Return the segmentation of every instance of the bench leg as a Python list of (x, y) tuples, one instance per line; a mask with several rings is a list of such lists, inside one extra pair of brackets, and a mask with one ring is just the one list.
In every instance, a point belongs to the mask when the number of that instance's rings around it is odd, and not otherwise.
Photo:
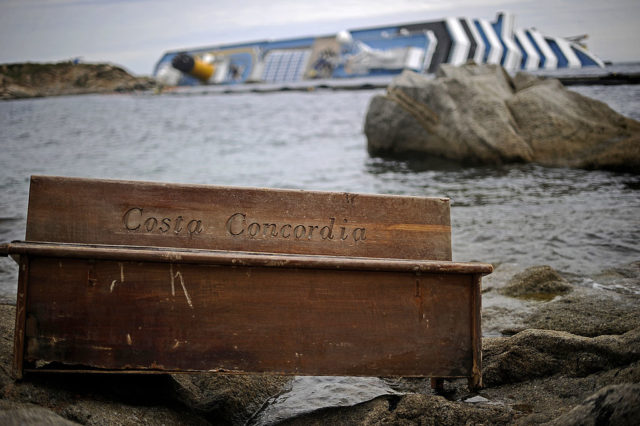
[(431, 384), (431, 388), (435, 390), (434, 391), (438, 393), (442, 393), (444, 390), (444, 378), (431, 378), (430, 380)]
[(16, 304), (16, 315), (14, 341), (13, 363), (12, 367), (14, 379), (23, 379), (25, 340), (27, 287), (27, 283), (29, 275), (29, 256), (25, 255), (21, 255), (19, 259), (19, 273), (18, 288)]
[(472, 304), (471, 308), (472, 316), (472, 326), (471, 330), (473, 358), (471, 375), (468, 382), (469, 390), (476, 391), (483, 387), (481, 369), (482, 371), (482, 342), (481, 319), (481, 275), (478, 274), (473, 276), (472, 299)]
[(480, 374), (475, 374), (475, 373), (470, 377), (468, 379), (468, 387), (470, 391), (475, 392), (479, 391), (483, 386), (482, 382), (482, 378)]

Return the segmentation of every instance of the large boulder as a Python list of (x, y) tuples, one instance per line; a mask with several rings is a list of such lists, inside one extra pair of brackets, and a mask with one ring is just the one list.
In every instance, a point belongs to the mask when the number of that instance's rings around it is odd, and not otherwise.
[(519, 74), (512, 78), (498, 65), (467, 64), (461, 67), (442, 65), (435, 79), (406, 70), (390, 84), (385, 95), (376, 95), (370, 103), (365, 123), (369, 154), (380, 156), (399, 156), (420, 154), (426, 158), (435, 157), (473, 164), (498, 164), (512, 162), (536, 162), (544, 165), (640, 171), (640, 123), (617, 113), (603, 103), (565, 89), (558, 80), (538, 78), (527, 74)]

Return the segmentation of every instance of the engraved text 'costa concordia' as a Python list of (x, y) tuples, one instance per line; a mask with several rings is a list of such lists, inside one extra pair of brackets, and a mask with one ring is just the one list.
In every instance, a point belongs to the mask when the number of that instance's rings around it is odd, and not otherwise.
[[(316, 224), (280, 222), (249, 219), (246, 213), (238, 212), (229, 216), (223, 225), (225, 233), (233, 237), (241, 237), (255, 239), (274, 239), (331, 241), (336, 242), (351, 240), (355, 242), (361, 242), (366, 240), (366, 228), (348, 224), (348, 219), (344, 218), (341, 223), (336, 223), (336, 217), (330, 217), (323, 223)], [(129, 231), (148, 233), (171, 234), (187, 234), (194, 236), (205, 233), (207, 227), (204, 220), (180, 215), (174, 217), (161, 215), (147, 214), (144, 208), (134, 207), (127, 210), (122, 217), (124, 228)]]

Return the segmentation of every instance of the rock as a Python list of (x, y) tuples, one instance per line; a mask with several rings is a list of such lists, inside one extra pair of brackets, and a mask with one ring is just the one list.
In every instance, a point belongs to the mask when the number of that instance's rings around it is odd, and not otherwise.
[(518, 382), (560, 374), (578, 377), (583, 377), (598, 371), (607, 370), (627, 365), (640, 360), (640, 327), (619, 336), (602, 336), (590, 338), (557, 331), (529, 329), (508, 338), (483, 339), (483, 376), (484, 384), (489, 387)]
[(524, 320), (524, 327), (531, 328), (565, 331), (576, 335), (593, 337), (603, 335), (620, 335), (640, 326), (640, 297), (635, 295), (612, 297), (600, 290), (601, 295), (587, 294), (579, 294), (567, 296), (544, 305)]
[(254, 418), (256, 423), (261, 425), (276, 424), (288, 418), (306, 416), (310, 413), (319, 410), (325, 410), (331, 407), (346, 407), (355, 406), (382, 396), (400, 395), (400, 393), (394, 390), (384, 381), (379, 378), (371, 377), (315, 377), (296, 377), (291, 383), (289, 388), (272, 401), (266, 409), (257, 414)]
[(621, 155), (629, 155), (629, 166), (638, 171), (640, 149), (636, 148), (640, 139), (640, 124), (617, 113), (603, 103), (586, 97), (564, 88), (558, 80), (543, 80), (516, 93), (505, 101), (517, 124), (519, 134), (523, 135), (530, 145), (534, 153), (535, 161), (545, 165), (590, 168), (600, 168), (600, 164), (608, 165), (612, 170), (625, 165), (624, 158), (616, 159)]
[(595, 286), (599, 288), (604, 288), (621, 294), (630, 295), (640, 295), (640, 261), (639, 261), (628, 264), (606, 269), (597, 274), (592, 277)]
[(155, 80), (145, 77), (134, 77), (121, 68), (110, 64), (75, 64), (71, 62), (42, 64), (35, 63), (7, 64), (0, 65), (0, 99), (11, 99), (50, 96), (69, 95), (93, 93), (107, 93), (141, 91), (152, 89), (156, 87)]
[[(620, 373), (632, 368), (626, 367), (622, 369), (616, 368), (611, 370), (598, 372), (584, 377), (571, 377), (561, 374), (539, 378), (527, 381), (487, 388), (483, 390), (482, 394), (492, 401), (501, 401), (517, 411), (515, 424), (539, 424), (549, 422), (565, 414), (581, 403), (599, 389), (613, 384), (634, 383), (634, 377), (627, 375), (621, 378)], [(635, 383), (639, 382), (636, 378)]]
[(391, 83), (385, 96), (374, 96), (367, 113), (365, 124), (369, 152), (374, 155), (413, 153), (418, 152), (427, 156), (433, 156), (465, 162), (496, 164), (507, 161), (532, 161), (532, 152), (527, 142), (515, 132), (515, 123), (504, 101), (511, 95), (511, 85), (508, 75), (495, 66), (477, 69), (487, 72), (464, 77), (442, 77), (434, 80), (416, 73), (404, 72)]
[(507, 424), (512, 424), (514, 417), (514, 410), (505, 405), (498, 406), (483, 404), (467, 404), (463, 402), (449, 401), (442, 396), (423, 394), (409, 394), (402, 397), (381, 397), (371, 401), (351, 407), (341, 407), (326, 409), (284, 421), (278, 425), (324, 426), (329, 424), (352, 425), (378, 425), (382, 424), (397, 425), (437, 425), (492, 424), (496, 425)]
[(14, 408), (4, 411), (0, 411), (0, 424), (7, 426), (73, 426), (79, 424), (67, 420), (50, 410), (36, 406), (27, 406), (29, 407)]
[(525, 72), (518, 72), (512, 79), (515, 91), (518, 92), (525, 89), (533, 86), (539, 83), (540, 81), (539, 77)]
[(296, 417), (284, 420), (278, 423), (278, 426), (315, 426), (338, 425), (366, 425), (381, 424), (380, 419), (384, 418), (389, 411), (390, 402), (386, 397), (381, 397), (352, 407), (331, 407), (300, 415)]
[(570, 411), (551, 422), (552, 425), (603, 425), (632, 426), (637, 425), (640, 418), (640, 383), (630, 384), (614, 385), (605, 387), (588, 398), (581, 404)]
[[(540, 303), (531, 299), (504, 297), (506, 287), (518, 281), (516, 277), (524, 275), (526, 271), (514, 273), (512, 268), (497, 267), (493, 274), (482, 280), (496, 290), (483, 295), (483, 332), (493, 331), (492, 335), (496, 335), (494, 330), (498, 329), (503, 335), (512, 335), (530, 328), (563, 331), (577, 335), (591, 337), (611, 334), (620, 335), (640, 326), (640, 262), (634, 262), (607, 269), (590, 277), (569, 276), (572, 282), (572, 292), (547, 303)], [(561, 282), (566, 285), (565, 281), (561, 278)], [(533, 270), (541, 268), (536, 266)]]
[(567, 280), (563, 278), (560, 274), (549, 266), (533, 266), (513, 276), (501, 291), (505, 295), (512, 297), (518, 297), (527, 299), (542, 300), (552, 300), (555, 296), (568, 293), (572, 291), (572, 287)]
[[(534, 312), (539, 308), (539, 301), (521, 298), (515, 298), (504, 295), (502, 290), (514, 275), (523, 270), (516, 265), (507, 263), (496, 265), (493, 273), (483, 278), (482, 283), (483, 290), (482, 295), (482, 313), (481, 311), (483, 337), (491, 337), (514, 334), (525, 329), (525, 320)], [(518, 330), (513, 332), (510, 330)]]
[(481, 65), (469, 64), (459, 67), (444, 64), (435, 79), (406, 70), (388, 86), (386, 94), (375, 96), (370, 103), (365, 122), (365, 130), (370, 155), (391, 156), (419, 155), (477, 164), (498, 164), (512, 162), (536, 162), (544, 165), (610, 169), (637, 172), (640, 168), (640, 123), (615, 112), (605, 104), (565, 89), (558, 80), (543, 79), (524, 74), (511, 78), (499, 65)]
[(472, 397), (464, 400), (465, 403), (477, 404), (478, 403), (486, 403), (490, 401), (486, 398), (479, 395), (476, 396)]
[(291, 381), (291, 377), (264, 375), (232, 375), (210, 374), (191, 374), (187, 375), (172, 375), (176, 383), (176, 392), (178, 399), (188, 407), (208, 420), (214, 422), (221, 419), (230, 424), (244, 425), (270, 398), (284, 391), (287, 384)]

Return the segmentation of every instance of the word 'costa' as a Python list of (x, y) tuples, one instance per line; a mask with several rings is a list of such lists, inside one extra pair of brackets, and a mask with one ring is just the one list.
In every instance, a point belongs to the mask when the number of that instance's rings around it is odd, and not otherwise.
[(226, 220), (226, 229), (229, 234), (235, 236), (247, 236), (253, 238), (261, 238), (308, 239), (342, 241), (352, 238), (355, 242), (366, 240), (366, 228), (362, 227), (356, 227), (352, 229), (346, 226), (347, 219), (343, 219), (343, 226), (337, 226), (334, 234), (334, 226), (337, 218), (330, 217), (326, 226), (300, 224), (259, 222), (253, 221), (249, 223), (245, 213), (235, 213)]
[(125, 229), (132, 231), (145, 232), (149, 233), (154, 232), (163, 233), (172, 232), (176, 234), (185, 233), (192, 235), (200, 234), (204, 231), (202, 221), (198, 219), (194, 219), (186, 220), (182, 215), (173, 218), (169, 217), (158, 217), (151, 215), (146, 215), (143, 208), (137, 207), (133, 207), (126, 211), (123, 216), (123, 222)]

